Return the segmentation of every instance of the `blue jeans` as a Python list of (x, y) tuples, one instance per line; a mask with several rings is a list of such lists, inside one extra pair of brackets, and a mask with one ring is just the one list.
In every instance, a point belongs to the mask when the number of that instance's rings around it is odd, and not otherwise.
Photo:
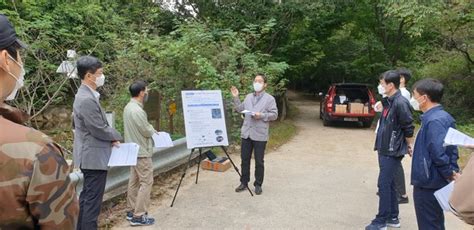
[(379, 166), (380, 170), (378, 180), (379, 205), (379, 209), (375, 219), (371, 222), (379, 224), (385, 224), (387, 220), (394, 218), (398, 218), (399, 210), (395, 180), (395, 176), (396, 172), (400, 166), (402, 158), (396, 157), (387, 156), (379, 154), (378, 156)]
[(414, 203), (417, 220), (418, 225), (418, 229), (422, 230), (424, 229), (443, 230), (445, 229), (444, 222), (444, 214), (442, 209), (436, 199), (434, 195), (435, 189), (427, 189), (414, 186), (413, 196), (414, 198)]

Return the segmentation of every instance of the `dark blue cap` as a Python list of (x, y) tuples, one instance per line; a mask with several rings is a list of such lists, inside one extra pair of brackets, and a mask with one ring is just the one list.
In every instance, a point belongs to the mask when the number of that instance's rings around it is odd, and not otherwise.
[(0, 14), (0, 50), (7, 48), (16, 43), (17, 43), (19, 47), (26, 48), (27, 47), (24, 43), (19, 40), (16, 33), (14, 28), (6, 16), (2, 14)]

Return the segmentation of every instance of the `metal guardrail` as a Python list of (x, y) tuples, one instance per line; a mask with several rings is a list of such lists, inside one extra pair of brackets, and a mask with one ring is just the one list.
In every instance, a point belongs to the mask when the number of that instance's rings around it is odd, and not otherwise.
[[(154, 176), (155, 176), (161, 173), (169, 171), (187, 162), (190, 152), (186, 145), (186, 138), (182, 138), (174, 141), (174, 146), (169, 148), (161, 149), (156, 149), (152, 156), (154, 171)], [(106, 185), (104, 197), (104, 201), (111, 199), (125, 192), (126, 192), (130, 173), (130, 167), (126, 166), (124, 167), (112, 167), (108, 172)], [(83, 174), (79, 171), (75, 171), (70, 174), (70, 177), (73, 182), (77, 182), (76, 189), (78, 196), (82, 190), (83, 184)], [(194, 159), (199, 156), (199, 152), (195, 151), (192, 158)]]

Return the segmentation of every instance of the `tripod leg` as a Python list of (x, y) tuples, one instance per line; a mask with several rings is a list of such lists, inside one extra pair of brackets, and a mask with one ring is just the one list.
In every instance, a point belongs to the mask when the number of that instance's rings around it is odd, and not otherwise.
[(180, 180), (174, 196), (171, 204), (171, 207), (173, 207), (174, 203), (176, 198), (181, 185), (184, 178), (186, 174), (187, 169), (188, 169), (191, 162), (192, 154), (193, 156), (194, 149), (192, 149), (188, 159), (188, 162), (186, 166), (183, 171), (183, 173)]
[[(234, 163), (227, 151), (225, 147), (223, 146), (221, 146), (223, 150), (233, 166), (235, 171), (237, 172), (240, 178), (242, 177), (241, 173), (240, 173), (238, 168), (237, 167)], [(251, 195), (252, 197), (253, 195), (253, 194), (249, 187), (248, 188), (248, 183), (247, 185), (247, 189)]]
[(199, 148), (199, 155), (197, 169), (196, 179), (195, 184), (199, 183), (198, 182), (199, 173), (201, 160), (202, 160), (202, 150), (203, 149)]

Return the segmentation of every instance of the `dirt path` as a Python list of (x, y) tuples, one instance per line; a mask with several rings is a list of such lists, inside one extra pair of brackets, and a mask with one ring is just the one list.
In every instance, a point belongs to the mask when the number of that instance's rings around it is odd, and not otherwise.
[[(190, 169), (173, 208), (169, 208), (174, 190), (169, 189), (164, 199), (160, 201), (153, 201), (150, 215), (156, 218), (157, 222), (154, 226), (139, 228), (143, 229), (363, 229), (376, 214), (378, 199), (376, 195), (376, 182), (378, 171), (376, 154), (371, 150), (374, 142), (374, 130), (351, 127), (324, 127), (318, 117), (319, 103), (299, 98), (294, 102), (301, 112), (296, 121), (299, 132), (295, 138), (277, 150), (267, 154), (265, 161), (266, 170), (262, 196), (250, 197), (249, 193), (235, 193), (234, 189), (239, 183), (238, 175), (231, 169), (224, 173), (201, 171), (198, 185), (194, 184), (195, 167)], [(399, 206), (402, 229), (417, 229), (412, 197), (410, 195), (410, 203)], [(446, 219), (446, 229), (471, 229), (449, 214)], [(410, 160), (405, 158), (404, 162), (407, 179), (410, 172)], [(128, 222), (124, 221), (116, 225), (114, 229), (130, 228)], [(234, 161), (240, 165), (240, 156), (233, 155)], [(410, 185), (409, 194), (413, 191)]]

